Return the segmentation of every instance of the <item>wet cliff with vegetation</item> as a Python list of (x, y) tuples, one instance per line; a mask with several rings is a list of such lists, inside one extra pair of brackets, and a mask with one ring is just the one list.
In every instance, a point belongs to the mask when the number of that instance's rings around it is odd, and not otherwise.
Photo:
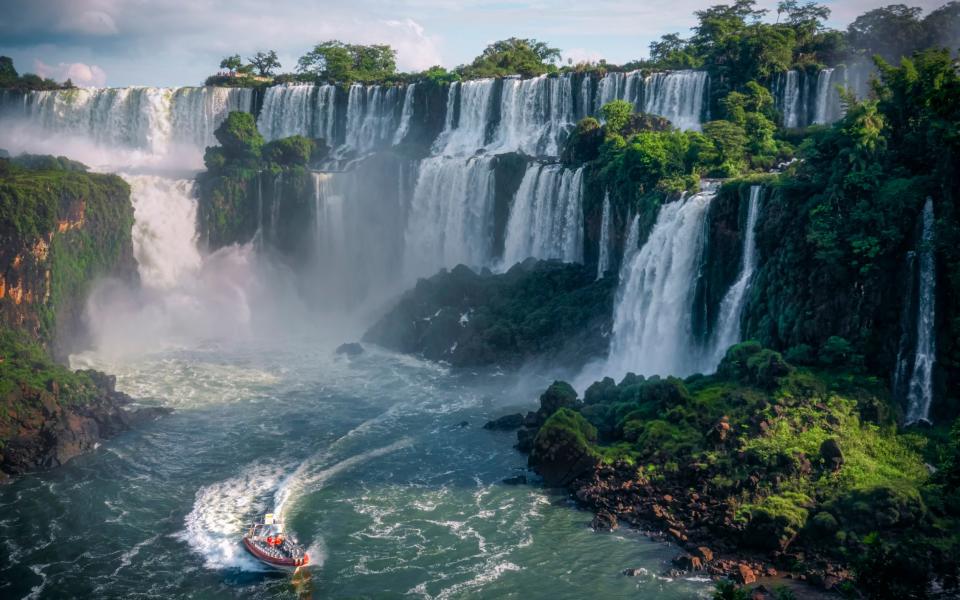
[(108, 277), (135, 284), (137, 277), (131, 237), (133, 211), (128, 184), (117, 176), (89, 173), (84, 165), (62, 157), (22, 155), (0, 160), (0, 386), (0, 477), (59, 465), (136, 422), (154, 415), (156, 411), (136, 412), (122, 408), (131, 399), (115, 391), (112, 379), (96, 371), (72, 372), (54, 360), (65, 361), (68, 354), (87, 343), (84, 315), (87, 297), (98, 280)]

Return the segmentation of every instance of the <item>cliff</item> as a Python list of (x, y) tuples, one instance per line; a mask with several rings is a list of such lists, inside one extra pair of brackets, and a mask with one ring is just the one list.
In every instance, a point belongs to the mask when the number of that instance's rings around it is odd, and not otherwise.
[(86, 335), (83, 316), (87, 295), (98, 278), (113, 277), (128, 281), (137, 279), (131, 236), (133, 213), (129, 186), (117, 176), (87, 173), (85, 166), (63, 158), (24, 155), (0, 161), (0, 477), (57, 466), (117, 433), (166, 411), (159, 409), (127, 410), (131, 398), (115, 390), (113, 378), (94, 371), (73, 372), (55, 362), (50, 356), (62, 358), (83, 345)]

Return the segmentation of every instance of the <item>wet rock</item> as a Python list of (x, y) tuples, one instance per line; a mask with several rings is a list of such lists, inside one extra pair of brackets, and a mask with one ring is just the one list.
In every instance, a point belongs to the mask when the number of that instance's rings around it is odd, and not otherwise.
[(508, 477), (503, 479), (502, 482), (507, 485), (522, 485), (528, 482), (526, 475), (515, 475), (517, 476)]
[(505, 415), (493, 420), (489, 421), (484, 425), (484, 429), (490, 430), (505, 431), (516, 430), (523, 426), (524, 422), (524, 416), (520, 413)]
[(537, 431), (537, 429), (525, 428), (517, 431), (517, 437), (518, 441), (516, 447), (521, 453), (530, 453), (532, 450)]
[(649, 572), (643, 568), (627, 568), (622, 571), (623, 575), (631, 577), (637, 577), (644, 576)]
[(618, 524), (617, 517), (612, 513), (604, 510), (597, 513), (591, 523), (591, 527), (596, 531), (612, 531), (618, 528)]
[(344, 355), (351, 357), (357, 356), (363, 354), (365, 350), (360, 343), (352, 342), (350, 343), (344, 343), (336, 348), (335, 353), (339, 355)]
[(750, 566), (744, 563), (740, 563), (737, 567), (737, 571), (734, 573), (738, 582), (743, 585), (748, 585), (756, 582), (757, 578)]
[(820, 445), (820, 454), (826, 467), (833, 472), (839, 471), (843, 465), (844, 459), (842, 451), (836, 439), (828, 438)]
[(705, 546), (698, 546), (693, 553), (694, 555), (699, 557), (704, 563), (708, 563), (713, 561), (714, 555), (711, 549)]
[(687, 572), (698, 571), (702, 571), (704, 568), (703, 562), (699, 557), (684, 553), (677, 556), (673, 559), (673, 564), (682, 570)]

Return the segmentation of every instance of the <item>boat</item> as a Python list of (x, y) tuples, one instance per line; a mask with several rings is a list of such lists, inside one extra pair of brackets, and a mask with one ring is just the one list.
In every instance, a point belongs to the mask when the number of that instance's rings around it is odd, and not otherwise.
[(243, 545), (252, 555), (266, 565), (272, 568), (287, 571), (296, 571), (301, 568), (309, 565), (309, 556), (295, 538), (285, 532), (282, 522), (271, 513), (267, 513), (261, 521), (251, 524), (243, 538)]

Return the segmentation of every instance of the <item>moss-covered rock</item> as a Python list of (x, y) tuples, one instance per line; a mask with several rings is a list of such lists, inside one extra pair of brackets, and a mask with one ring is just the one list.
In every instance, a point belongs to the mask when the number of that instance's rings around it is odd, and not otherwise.
[(543, 476), (545, 484), (549, 486), (565, 486), (592, 470), (599, 461), (599, 455), (591, 448), (597, 437), (596, 428), (581, 415), (573, 410), (563, 407), (552, 414), (537, 433), (529, 459), (529, 464)]
[(477, 273), (462, 265), (418, 282), (416, 286), (402, 297), (395, 307), (368, 330), (363, 339), (398, 351), (418, 354), (432, 360), (444, 360), (456, 366), (491, 364), (517, 364), (535, 358), (568, 365), (578, 365), (605, 352), (612, 316), (614, 281), (608, 280), (596, 281), (592, 271), (581, 265), (532, 260), (515, 266), (503, 274)]

